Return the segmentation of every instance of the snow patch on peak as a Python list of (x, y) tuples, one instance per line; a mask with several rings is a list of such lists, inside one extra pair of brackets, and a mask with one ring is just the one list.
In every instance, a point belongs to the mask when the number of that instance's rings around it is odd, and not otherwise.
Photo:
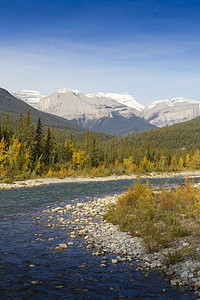
[(60, 89), (56, 91), (56, 93), (61, 94), (72, 93), (76, 95), (81, 94), (82, 94), (82, 92), (78, 90), (74, 90), (69, 88), (63, 88), (65, 89)]
[(175, 97), (177, 98), (172, 98), (170, 101), (170, 102), (175, 103), (198, 103), (198, 101), (182, 97)]
[(116, 100), (120, 103), (132, 108), (134, 108), (140, 111), (142, 111), (144, 108), (144, 106), (136, 101), (135, 98), (134, 98), (130, 95), (126, 93), (124, 94), (111, 93), (107, 93), (106, 96), (114, 100)]
[(157, 107), (162, 106), (163, 108), (166, 107), (171, 107), (177, 104), (183, 103), (186, 104), (192, 104), (199, 103), (198, 101), (189, 99), (182, 97), (175, 97), (177, 98), (167, 99), (159, 100), (152, 103), (148, 105), (145, 109), (152, 109), (153, 107)]
[(106, 94), (102, 92), (98, 92), (96, 93), (86, 94), (87, 97), (91, 98), (95, 97), (102, 98), (100, 97), (107, 98)]
[(145, 107), (147, 108), (144, 109), (152, 109), (154, 107), (161, 105), (169, 106), (173, 106), (173, 102), (172, 104), (169, 99), (166, 99), (162, 100), (158, 100), (152, 103)]
[(116, 101), (119, 102), (119, 103), (135, 109), (139, 111), (142, 111), (144, 108), (144, 106), (137, 102), (132, 96), (127, 93), (120, 94), (114, 93), (109, 93), (97, 92), (99, 93), (87, 94), (86, 95), (86, 96), (91, 98), (93, 97), (104, 98), (108, 98)]
[(33, 90), (19, 90), (21, 91), (17, 91), (13, 93), (12, 94), (12, 95), (19, 99), (20, 99), (25, 102), (33, 106), (39, 103), (40, 100), (46, 96), (44, 95), (42, 95), (39, 91)]

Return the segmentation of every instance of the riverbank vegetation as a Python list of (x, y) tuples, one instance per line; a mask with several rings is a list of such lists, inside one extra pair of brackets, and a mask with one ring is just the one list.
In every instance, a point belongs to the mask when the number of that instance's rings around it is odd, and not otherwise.
[[(33, 178), (39, 176), (61, 177), (72, 176), (107, 176), (113, 174), (119, 175), (136, 173), (137, 174), (153, 172), (171, 172), (200, 169), (200, 152), (197, 140), (199, 135), (195, 135), (196, 139), (187, 148), (181, 139), (180, 147), (177, 146), (177, 131), (171, 128), (167, 129), (158, 129), (136, 134), (125, 138), (111, 137), (105, 136), (101, 133), (83, 132), (78, 135), (70, 135), (66, 138), (56, 132), (52, 128), (44, 129), (41, 118), (39, 118), (36, 126), (32, 124), (30, 111), (28, 111), (26, 116), (20, 115), (15, 124), (11, 123), (8, 116), (0, 125), (0, 180), (6, 182), (16, 179), (22, 179)], [(163, 132), (174, 131), (175, 137), (163, 139)], [(186, 126), (187, 136), (189, 131), (188, 126)], [(162, 135), (159, 130), (162, 130)]]
[[(190, 239), (194, 242), (199, 239), (199, 233), (200, 225), (199, 221), (200, 209), (200, 189), (194, 187), (194, 183), (188, 179), (186, 179), (185, 184), (172, 189), (166, 189), (164, 188), (158, 191), (153, 191), (148, 182), (142, 184), (140, 180), (134, 183), (133, 186), (128, 188), (127, 191), (118, 197), (117, 203), (109, 206), (105, 217), (107, 221), (118, 224), (123, 231), (128, 231), (133, 235), (143, 237), (147, 251), (151, 253), (170, 246), (173, 245), (174, 241), (180, 238), (186, 237)], [(186, 255), (186, 253), (168, 253), (167, 258), (168, 261), (177, 260)], [(191, 249), (186, 249), (187, 254), (192, 253), (194, 254)]]

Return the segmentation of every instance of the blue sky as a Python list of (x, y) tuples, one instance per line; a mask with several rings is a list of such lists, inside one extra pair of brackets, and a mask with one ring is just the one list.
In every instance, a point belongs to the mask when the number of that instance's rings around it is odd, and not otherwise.
[(200, 0), (195, 0), (100, 0), (16, 0), (0, 0), (0, 86), (10, 91), (14, 91), (22, 89), (31, 89), (38, 90), (47, 95), (58, 89), (66, 87), (80, 90), (85, 93), (98, 92), (128, 92), (144, 105), (156, 100), (182, 96), (200, 101)]

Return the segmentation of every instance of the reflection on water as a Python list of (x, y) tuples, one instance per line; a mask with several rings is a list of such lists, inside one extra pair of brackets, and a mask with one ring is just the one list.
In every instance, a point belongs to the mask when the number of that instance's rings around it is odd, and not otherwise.
[[(48, 205), (52, 206), (56, 204), (62, 206), (71, 203), (89, 200), (93, 198), (122, 192), (127, 186), (132, 184), (133, 180), (125, 180), (121, 181), (56, 184), (56, 185), (14, 190), (0, 191), (0, 287), (0, 299), (116, 299), (120, 297), (136, 299), (196, 299), (191, 292), (178, 289), (172, 289), (157, 270), (149, 273), (136, 270), (137, 266), (133, 262), (133, 266), (120, 263), (115, 266), (107, 262), (107, 268), (100, 268), (101, 258), (95, 258), (85, 248), (84, 240), (80, 238), (73, 240), (74, 244), (65, 251), (58, 251), (53, 249), (58, 243), (71, 241), (68, 230), (48, 228), (47, 216), (42, 211)], [(172, 185), (184, 179), (149, 179), (150, 184), (156, 185)], [(164, 288), (166, 292), (162, 293)], [(115, 256), (109, 255), (110, 258)]]

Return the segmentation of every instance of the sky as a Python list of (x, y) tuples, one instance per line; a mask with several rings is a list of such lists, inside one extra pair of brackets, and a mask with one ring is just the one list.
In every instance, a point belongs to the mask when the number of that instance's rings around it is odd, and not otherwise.
[(77, 89), (85, 93), (92, 93), (99, 92), (130, 93), (140, 104), (147, 105), (156, 100), (178, 97), (184, 97), (200, 101), (200, 0), (78, 0), (0, 0), (0, 87), (12, 92), (24, 89), (39, 90), (43, 95), (48, 95), (61, 88)]

